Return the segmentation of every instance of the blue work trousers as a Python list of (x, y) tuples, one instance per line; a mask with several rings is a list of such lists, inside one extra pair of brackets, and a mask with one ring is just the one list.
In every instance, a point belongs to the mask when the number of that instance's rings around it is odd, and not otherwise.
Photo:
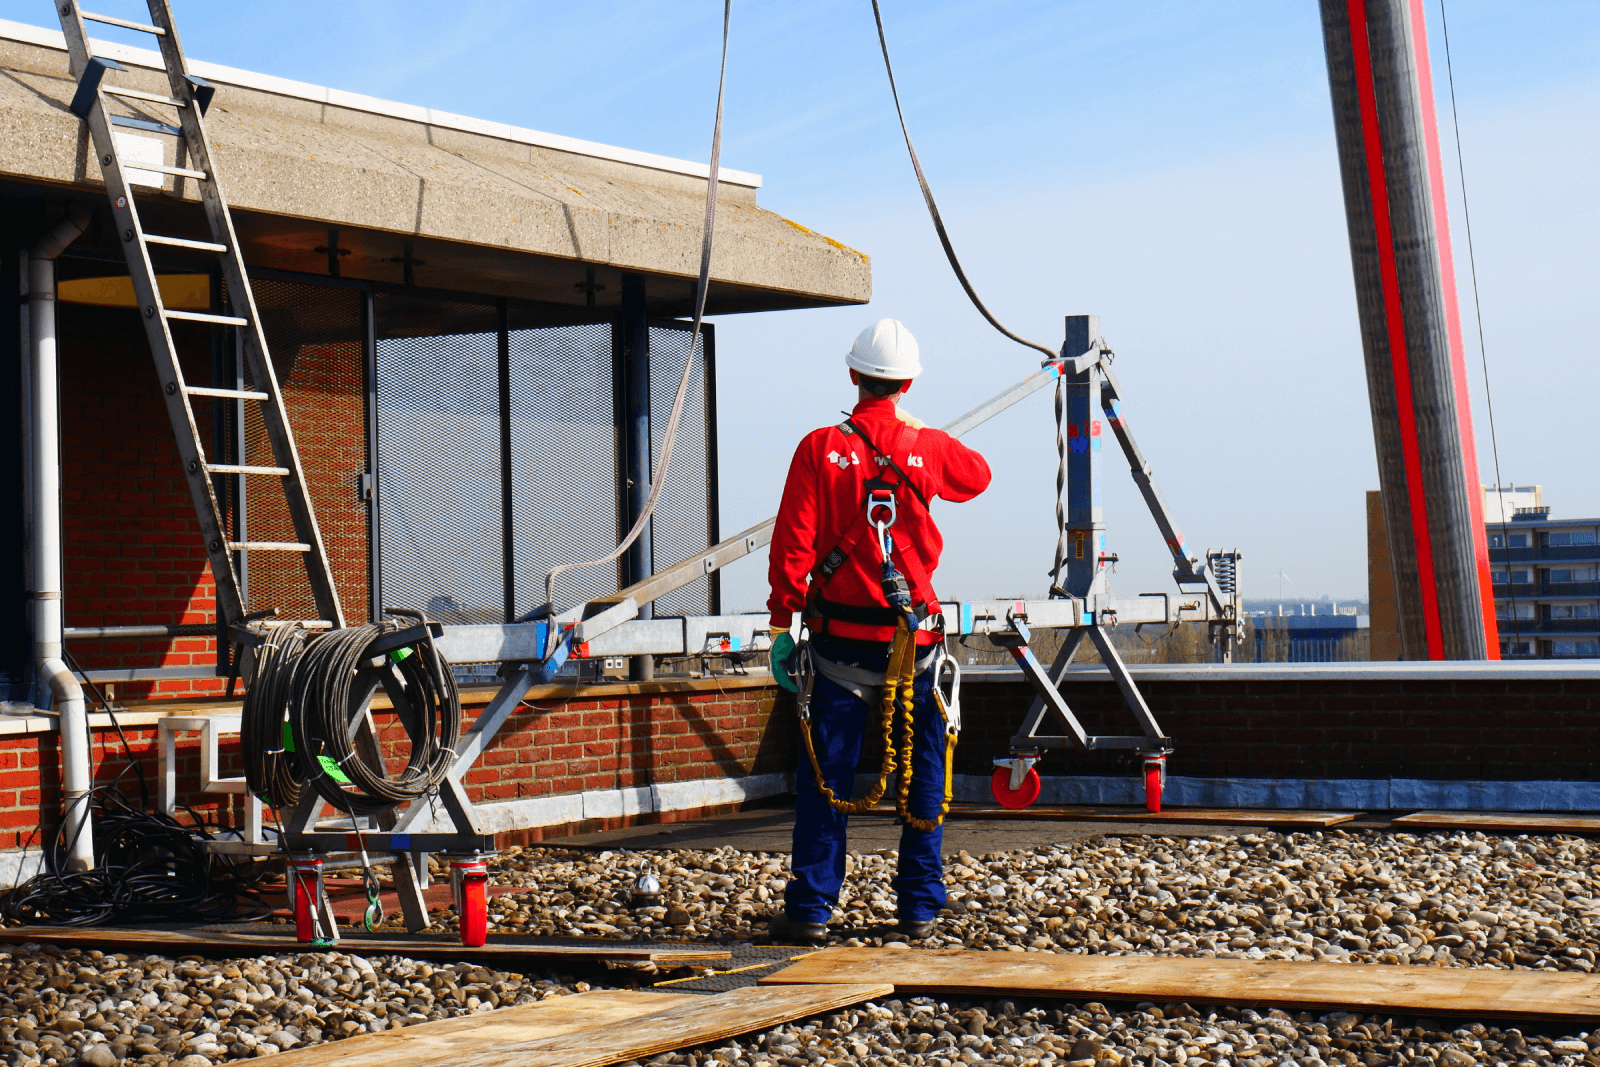
[[(796, 780), (797, 795), (791, 878), (785, 891), (785, 911), (790, 921), (827, 924), (838, 902), (845, 871), (847, 817), (833, 809), (817, 789), (812, 767), (802, 748)], [(881, 735), (881, 704), (865, 702), (819, 673), (816, 677), (810, 703), (814, 744), (824, 777), (839, 799), (850, 799), (865, 734)], [(933, 919), (947, 902), (941, 859), (942, 827), (927, 833), (904, 824), (901, 834), (897, 875), (893, 881), (900, 921), (920, 922)], [(942, 807), (944, 784), (945, 724), (932, 695), (933, 670), (925, 670), (916, 677), (910, 813), (917, 818), (935, 819)], [(888, 645), (814, 635), (815, 650), (833, 662), (879, 672), (887, 667)], [(903, 736), (897, 720), (895, 737), (897, 748)], [(862, 769), (876, 774), (877, 766)]]

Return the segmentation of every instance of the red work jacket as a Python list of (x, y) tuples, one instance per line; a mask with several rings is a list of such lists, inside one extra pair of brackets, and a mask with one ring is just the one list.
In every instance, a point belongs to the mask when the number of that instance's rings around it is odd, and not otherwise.
[[(791, 463), (771, 544), (769, 569), (771, 626), (787, 627), (806, 604), (809, 579), (820, 561), (855, 534), (855, 542), (846, 561), (818, 590), (824, 599), (845, 605), (888, 607), (881, 588), (882, 566), (876, 539), (866, 521), (864, 482), (881, 474), (887, 481), (898, 482), (899, 474), (879, 459), (860, 434), (848, 434), (837, 425), (813, 431), (802, 440)], [(938, 497), (955, 502), (970, 500), (988, 488), (992, 473), (982, 456), (940, 430), (927, 427), (912, 430), (891, 399), (867, 398), (858, 403), (849, 417), (877, 447), (893, 459), (922, 496), (903, 486), (896, 491), (898, 517), (892, 529), (894, 562), (910, 582), (913, 602), (936, 612), (938, 600), (930, 581), (943, 549), (942, 537), (922, 501)], [(827, 631), (839, 637), (887, 642), (894, 628), (830, 620)], [(930, 644), (939, 640), (935, 632), (921, 631), (918, 643)]]

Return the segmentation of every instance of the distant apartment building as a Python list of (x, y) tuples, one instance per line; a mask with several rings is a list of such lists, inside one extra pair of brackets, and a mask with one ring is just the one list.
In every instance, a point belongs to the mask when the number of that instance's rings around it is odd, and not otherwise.
[(1600, 657), (1600, 518), (1551, 519), (1539, 486), (1504, 486), (1484, 489), (1488, 543), (1502, 657), (1507, 658), (1547, 658)]
[(1366, 604), (1358, 602), (1340, 604), (1325, 597), (1318, 600), (1300, 598), (1274, 600), (1246, 598), (1244, 608), (1248, 623), (1247, 636), (1248, 658), (1256, 662), (1332, 662), (1366, 660), (1370, 655), (1369, 632), (1370, 621)]

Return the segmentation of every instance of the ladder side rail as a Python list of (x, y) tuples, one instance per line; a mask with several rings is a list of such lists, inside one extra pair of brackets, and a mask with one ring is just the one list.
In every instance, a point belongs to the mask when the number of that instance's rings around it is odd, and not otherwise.
[[(183, 376), (130, 185), (126, 179), (101, 92), (97, 94), (86, 119), (104, 178), (116, 230), (122, 238), (132, 286), (141, 314), (184, 473), (188, 483), (215, 582), (217, 611), (242, 615), (242, 597), (220, 522), (221, 511), (198, 444), (201, 439), (192, 406), (184, 388)], [(77, 3), (62, 3), (59, 10), (72, 68), (81, 74), (92, 57)]]
[(1102, 362), (1099, 368), (1104, 383), (1101, 395), (1101, 406), (1130, 465), (1131, 474), (1143, 497), (1174, 560), (1178, 571), (1186, 575), (1189, 581), (1206, 583), (1209, 595), (1220, 613), (1227, 600), (1207, 570), (1197, 570), (1193, 559), (1189, 557), (1186, 542), (1154, 480), (1153, 471), (1134, 438), (1120, 407), (1121, 393), (1119, 383), (1109, 367)]
[(309, 488), (288, 419), (281, 389), (270, 358), (269, 350), (220, 178), (214, 165), (212, 149), (167, 0), (148, 0), (152, 23), (167, 32), (158, 39), (173, 97), (189, 104), (178, 111), (191, 166), (210, 175), (207, 182), (196, 182), (214, 241), (228, 248), (219, 258), (233, 313), (248, 321), (240, 329), (245, 357), (256, 390), (270, 394), (263, 408), (263, 422), (278, 465), (290, 471), (280, 480), (297, 539), (312, 548), (302, 556), (317, 613), (340, 629), (345, 623), (331, 569), (310, 501)]

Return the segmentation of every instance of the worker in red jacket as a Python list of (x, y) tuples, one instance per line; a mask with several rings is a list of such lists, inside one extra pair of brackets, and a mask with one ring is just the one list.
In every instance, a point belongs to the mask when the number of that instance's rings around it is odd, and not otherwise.
[[(859, 334), (846, 360), (859, 400), (845, 422), (808, 433), (792, 459), (771, 544), (769, 578), (774, 671), (797, 683), (807, 755), (799, 761), (791, 872), (783, 913), (771, 925), (774, 940), (823, 941), (844, 878), (847, 818), (879, 800), (890, 772), (898, 770), (902, 783), (897, 805), (903, 822), (896, 889), (898, 929), (913, 939), (931, 936), (946, 899), (941, 860), (942, 818), (948, 806), (945, 763), (955, 741), (934, 698), (934, 661), (943, 655), (942, 617), (931, 580), (944, 544), (928, 508), (935, 497), (961, 503), (985, 491), (992, 475), (980, 454), (899, 409), (898, 402), (922, 370), (917, 343), (903, 323), (885, 318)], [(880, 739), (893, 732), (877, 787), (860, 800), (849, 801), (866, 731)], [(803, 618), (810, 639), (797, 650), (789, 634), (797, 614)]]

